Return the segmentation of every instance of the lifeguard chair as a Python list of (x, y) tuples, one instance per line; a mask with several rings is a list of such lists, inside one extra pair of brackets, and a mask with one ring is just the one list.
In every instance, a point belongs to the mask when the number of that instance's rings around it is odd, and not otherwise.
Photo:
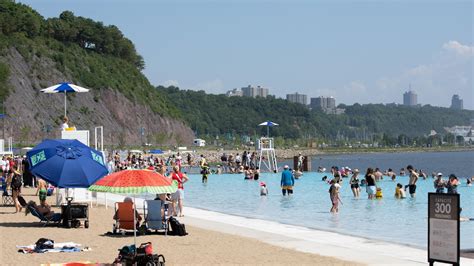
[(262, 164), (263, 161), (263, 164), (269, 172), (278, 172), (278, 169), (276, 157), (274, 146), (274, 140), (273, 138), (265, 137), (261, 137), (261, 138), (257, 140), (257, 151), (259, 155), (258, 164), (259, 169), (263, 171)]

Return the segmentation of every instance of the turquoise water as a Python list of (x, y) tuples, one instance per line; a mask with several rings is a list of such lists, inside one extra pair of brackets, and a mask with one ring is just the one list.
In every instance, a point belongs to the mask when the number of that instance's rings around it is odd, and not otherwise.
[[(338, 214), (328, 213), (331, 206), (328, 193), (329, 185), (320, 179), (326, 174), (312, 173), (305, 173), (303, 177), (296, 181), (294, 194), (289, 197), (282, 197), (279, 185), (280, 174), (263, 173), (260, 180), (266, 182), (270, 194), (266, 197), (259, 196), (259, 182), (244, 180), (242, 174), (234, 174), (210, 175), (207, 184), (202, 184), (200, 175), (189, 175), (190, 180), (185, 186), (185, 205), (230, 214), (325, 230), (423, 247), (427, 246), (427, 193), (433, 191), (433, 179), (419, 180), (416, 198), (408, 198), (400, 200), (394, 199), (395, 184), (399, 182), (404, 185), (408, 183), (408, 177), (397, 177), (395, 183), (386, 177), (378, 184), (383, 190), (384, 198), (379, 200), (368, 200), (363, 186), (360, 199), (354, 199), (346, 178), (341, 189), (341, 198), (343, 203)], [(474, 217), (474, 186), (469, 188), (463, 179), (458, 191), (461, 195), (462, 217)], [(461, 223), (461, 249), (474, 248), (474, 221)], [(448, 166), (436, 164), (431, 167), (442, 168), (446, 171), (450, 170)], [(450, 158), (458, 158), (451, 154), (444, 159), (444, 164), (449, 164)], [(407, 156), (423, 157), (423, 154), (411, 154)], [(470, 156), (474, 153), (468, 153), (467, 162), (472, 162)], [(368, 160), (378, 160), (369, 156)], [(357, 163), (349, 167), (359, 167)], [(456, 168), (449, 172), (457, 173)], [(364, 158), (359, 164), (364, 165)], [(377, 158), (381, 155), (371, 155)]]

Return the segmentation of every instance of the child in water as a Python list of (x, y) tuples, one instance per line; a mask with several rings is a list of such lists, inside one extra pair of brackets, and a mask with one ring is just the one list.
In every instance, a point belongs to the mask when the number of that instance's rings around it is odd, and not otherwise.
[(383, 195), (382, 190), (379, 186), (376, 190), (376, 195), (374, 196), (378, 199), (384, 198), (383, 197)]
[(265, 183), (264, 182), (260, 182), (260, 195), (263, 196), (267, 196), (268, 192), (268, 190)]
[(202, 179), (202, 183), (207, 183), (208, 177), (209, 173), (210, 175), (210, 170), (208, 164), (206, 163), (204, 163), (201, 168)]
[(405, 190), (404, 192), (403, 185), (400, 183), (398, 183), (395, 190), (395, 198), (399, 199), (404, 198), (406, 197)]

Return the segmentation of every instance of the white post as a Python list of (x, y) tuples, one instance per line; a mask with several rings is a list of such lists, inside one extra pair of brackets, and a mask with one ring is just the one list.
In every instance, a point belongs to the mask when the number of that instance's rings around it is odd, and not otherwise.
[(134, 239), (135, 251), (135, 255), (136, 253), (137, 248), (136, 243), (136, 203), (135, 198), (136, 198), (134, 194), (133, 203), (134, 206), (133, 210), (133, 214), (134, 222), (133, 226), (134, 230)]

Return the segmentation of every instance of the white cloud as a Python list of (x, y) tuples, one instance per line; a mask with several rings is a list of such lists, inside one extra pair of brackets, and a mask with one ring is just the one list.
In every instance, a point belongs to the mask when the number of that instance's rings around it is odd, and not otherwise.
[(177, 87), (179, 87), (179, 82), (176, 80), (165, 80), (167, 81), (163, 82), (163, 86), (166, 87), (172, 86)]
[(383, 77), (377, 80), (374, 85), (379, 95), (380, 99), (384, 102), (402, 102), (402, 94), (404, 90), (407, 90), (410, 84), (413, 90), (417, 92), (418, 96), (418, 102), (422, 104), (429, 104), (439, 106), (449, 107), (451, 102), (451, 98), (453, 94), (459, 94), (464, 100), (464, 107), (470, 109), (474, 109), (473, 67), (474, 47), (462, 44), (457, 41), (450, 41), (443, 44), (439, 53), (434, 58), (432, 62), (418, 65), (407, 69), (401, 72), (398, 76), (388, 77)]
[(224, 89), (224, 85), (222, 81), (218, 78), (216, 78), (216, 79), (199, 83), (197, 85), (189, 87), (189, 88), (186, 89), (194, 90), (198, 91), (199, 90), (203, 90), (207, 92), (205, 93), (220, 94), (225, 93)]
[(463, 45), (457, 41), (454, 41), (452, 40), (448, 42), (444, 44), (443, 43), (443, 48), (448, 51), (456, 53), (458, 55), (465, 57), (470, 57), (474, 56), (474, 46)]

